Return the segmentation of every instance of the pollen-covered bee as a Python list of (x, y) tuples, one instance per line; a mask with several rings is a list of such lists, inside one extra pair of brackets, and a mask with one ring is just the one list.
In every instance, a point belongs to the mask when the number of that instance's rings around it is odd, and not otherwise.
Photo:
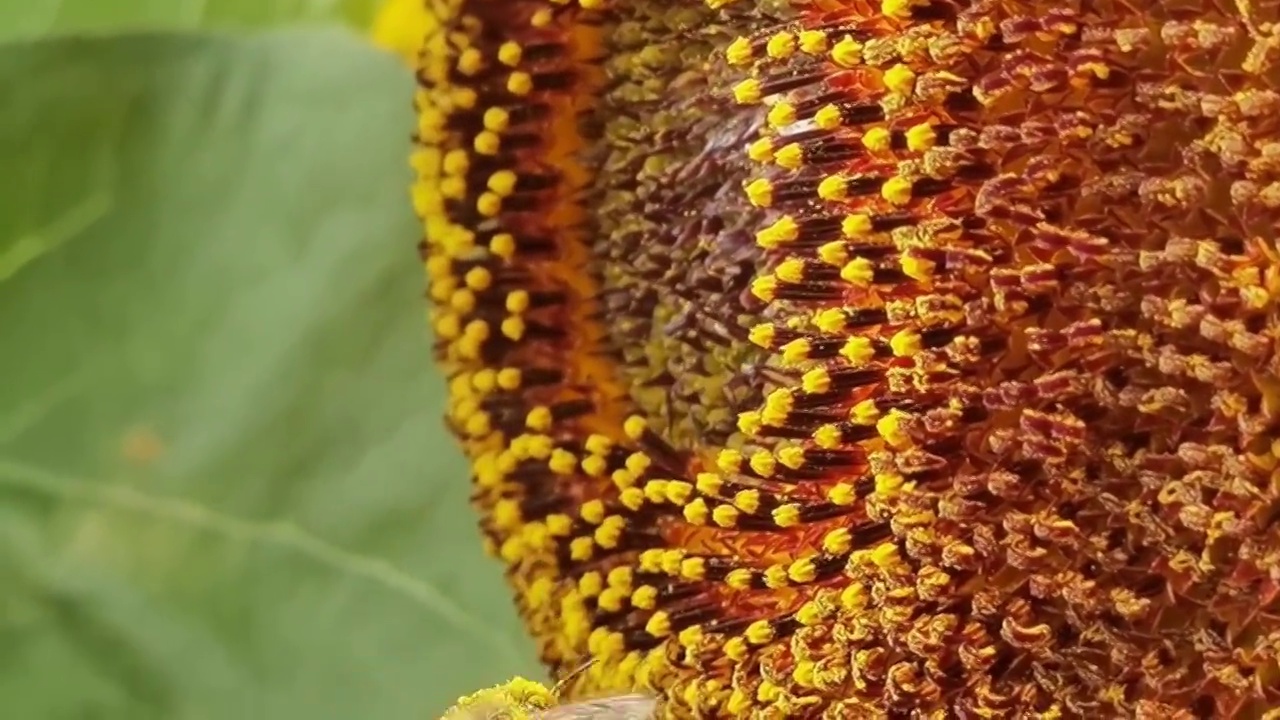
[(517, 677), (507, 682), (460, 698), (455, 705), (445, 712), (440, 720), (652, 720), (658, 704), (654, 697), (638, 693), (621, 694), (568, 702), (559, 702), (558, 686), (550, 689), (538, 682)]

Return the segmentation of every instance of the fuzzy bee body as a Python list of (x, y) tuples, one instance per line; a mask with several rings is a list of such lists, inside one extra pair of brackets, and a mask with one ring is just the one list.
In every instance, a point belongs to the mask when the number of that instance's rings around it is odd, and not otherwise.
[(566, 702), (559, 702), (558, 688), (549, 689), (539, 683), (521, 678), (515, 679), (459, 699), (456, 705), (446, 711), (441, 720), (650, 720), (655, 717), (657, 701), (653, 696), (637, 693), (619, 694)]
[(651, 696), (640, 694), (625, 694), (563, 704), (550, 708), (535, 715), (536, 720), (649, 720), (654, 717), (657, 705), (656, 700)]

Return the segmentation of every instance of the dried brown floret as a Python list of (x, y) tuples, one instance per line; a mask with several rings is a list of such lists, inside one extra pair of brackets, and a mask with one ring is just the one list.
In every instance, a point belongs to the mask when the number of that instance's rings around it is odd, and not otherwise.
[(559, 674), (596, 660), (572, 685), (575, 692), (646, 687), (661, 691), (670, 717), (926, 717), (1260, 717), (1280, 703), (1280, 576), (1277, 297), (1280, 287), (1280, 24), (1276, 2), (1000, 2), (986, 0), (708, 0), (707, 4), (636, 0), (431, 0), (440, 23), (422, 56), (417, 195), (441, 361), (450, 374), (449, 420), (475, 463), (475, 502), (545, 661)]

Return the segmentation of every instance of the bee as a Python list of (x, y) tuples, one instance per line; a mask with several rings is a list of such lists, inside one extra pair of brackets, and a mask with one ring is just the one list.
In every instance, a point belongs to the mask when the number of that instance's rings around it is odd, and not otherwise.
[(560, 702), (561, 691), (567, 682), (583, 670), (584, 666), (563, 679), (553, 688), (549, 689), (543, 684), (520, 677), (462, 698), (444, 714), (441, 720), (652, 720), (656, 717), (657, 699), (650, 695), (639, 693), (627, 693), (566, 702)]

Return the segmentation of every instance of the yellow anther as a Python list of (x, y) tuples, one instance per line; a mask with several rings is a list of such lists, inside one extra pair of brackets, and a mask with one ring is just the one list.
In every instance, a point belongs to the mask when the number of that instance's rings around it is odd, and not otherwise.
[(899, 411), (893, 410), (876, 421), (876, 431), (886, 443), (895, 448), (900, 449), (910, 444), (910, 438), (901, 425), (906, 416)]
[(520, 340), (524, 335), (526, 328), (525, 324), (522, 318), (515, 316), (511, 316), (503, 320), (500, 327), (501, 332), (503, 336), (511, 340)]
[(443, 162), (443, 169), (445, 174), (457, 176), (465, 175), (470, 165), (470, 160), (466, 150), (460, 148), (456, 148), (446, 153)]
[(678, 575), (679, 568), (686, 554), (683, 550), (675, 549), (669, 549), (661, 552), (661, 557), (660, 567), (663, 573), (673, 576)]
[(498, 53), (498, 58), (499, 62), (509, 67), (514, 67), (520, 64), (523, 52), (521, 46), (517, 43), (513, 41), (504, 42), (499, 48)]
[(751, 571), (744, 568), (736, 568), (727, 573), (725, 579), (725, 583), (733, 589), (740, 590), (745, 590), (750, 588), (752, 583), (753, 575)]
[(910, 202), (913, 184), (911, 180), (900, 176), (896, 176), (885, 181), (881, 188), (881, 194), (884, 199), (893, 205), (902, 206)]
[(788, 576), (792, 582), (799, 583), (806, 583), (811, 582), (816, 578), (817, 574), (816, 568), (812, 560), (808, 558), (802, 558), (793, 562), (788, 568)]
[(920, 0), (881, 0), (881, 13), (885, 16), (902, 20), (910, 19), (912, 15), (911, 9)]
[(790, 581), (787, 574), (787, 570), (785, 566), (780, 564), (776, 564), (769, 567), (762, 573), (762, 577), (766, 586), (771, 589), (778, 589), (787, 587)]
[(671, 632), (671, 626), (669, 617), (667, 613), (663, 611), (655, 611), (645, 625), (646, 632), (655, 637), (661, 638), (668, 636)]
[(802, 625), (808, 627), (816, 626), (826, 620), (826, 614), (816, 602), (810, 601), (804, 604), (796, 613), (796, 620)]
[(569, 548), (570, 559), (577, 561), (584, 561), (588, 560), (593, 556), (595, 544), (591, 537), (577, 537), (570, 541)]
[(862, 61), (862, 44), (850, 36), (844, 36), (832, 49), (830, 55), (832, 60), (838, 65), (845, 68), (857, 67)]
[(812, 348), (809, 340), (805, 338), (799, 338), (785, 344), (782, 349), (782, 357), (784, 364), (791, 365), (796, 365), (808, 359)]
[(515, 95), (520, 96), (529, 94), (533, 89), (533, 78), (529, 73), (521, 71), (511, 73), (508, 79), (506, 85), (508, 91)]
[(483, 67), (484, 63), (482, 53), (476, 48), (470, 47), (465, 49), (458, 55), (457, 68), (460, 73), (464, 75), (471, 76), (479, 72)]
[(804, 448), (800, 446), (788, 446), (777, 450), (777, 457), (780, 463), (789, 468), (793, 469), (799, 469), (804, 466), (806, 459), (806, 454)]
[(493, 156), (498, 153), (500, 146), (500, 138), (494, 131), (486, 130), (477, 134), (473, 142), (473, 146), (476, 152), (483, 155)]
[(913, 329), (908, 328), (899, 331), (890, 339), (890, 347), (895, 356), (900, 357), (910, 357), (920, 352), (921, 348), (921, 338), (918, 332)]
[(804, 164), (804, 152), (802, 147), (797, 143), (790, 143), (779, 150), (776, 154), (774, 159), (778, 165), (784, 168), (792, 170), (799, 170)]
[(773, 641), (775, 634), (774, 628), (770, 622), (766, 620), (759, 620), (749, 625), (744, 634), (747, 641), (754, 645), (765, 645)]
[(631, 603), (635, 608), (648, 610), (653, 609), (656, 605), (658, 594), (657, 588), (648, 585), (644, 585), (637, 588), (632, 594), (631, 599)]
[(773, 184), (767, 179), (763, 178), (759, 178), (744, 185), (744, 189), (751, 204), (757, 207), (768, 207), (772, 205), (773, 199)]
[(646, 496), (642, 489), (630, 486), (621, 490), (619, 494), (619, 502), (629, 510), (636, 511), (643, 507), (646, 501)]
[(813, 661), (798, 661), (791, 673), (793, 679), (797, 685), (803, 688), (811, 688), (815, 687), (815, 674), (817, 666)]
[(625, 419), (623, 427), (624, 433), (630, 440), (640, 440), (648, 430), (648, 424), (644, 417), (638, 415), (634, 415)]
[(602, 523), (605, 517), (606, 510), (602, 501), (598, 499), (595, 499), (584, 502), (580, 508), (579, 513), (580, 517), (586, 522), (593, 525), (598, 525)]
[(612, 549), (617, 547), (626, 528), (626, 519), (616, 515), (607, 517), (604, 521), (596, 530), (593, 537), (597, 545), (605, 549)]
[(494, 235), (491, 239), (489, 245), (489, 250), (497, 256), (508, 260), (515, 256), (516, 249), (516, 245), (514, 236), (508, 233), (500, 233)]
[[(724, 481), (722, 477), (714, 473), (703, 472), (698, 474), (696, 480), (696, 487), (699, 492), (705, 495), (712, 496), (718, 496), (723, 487)], [(727, 452), (737, 453), (737, 451), (727, 450), (721, 451), (721, 455)], [(740, 463), (741, 454), (737, 454)]]
[(538, 28), (544, 28), (550, 26), (555, 17), (551, 8), (541, 8), (534, 12), (530, 19), (531, 26)]
[(874, 266), (870, 260), (862, 257), (857, 257), (844, 265), (840, 273), (840, 277), (847, 282), (854, 285), (862, 287), (870, 285), (874, 278)]
[(746, 105), (759, 103), (761, 99), (761, 85), (758, 79), (752, 78), (748, 78), (738, 83), (733, 89), (734, 98), (737, 103)]
[(606, 581), (609, 587), (626, 589), (629, 593), (634, 577), (634, 572), (632, 568), (628, 566), (619, 566), (610, 570), (607, 576)]
[(546, 432), (551, 428), (553, 421), (553, 417), (550, 409), (544, 406), (534, 407), (527, 415), (525, 424), (527, 428), (539, 432)]
[(514, 192), (518, 179), (516, 173), (510, 170), (499, 170), (491, 175), (488, 180), (487, 185), (489, 189), (500, 197), (508, 197)]
[(914, 89), (915, 74), (909, 67), (903, 64), (897, 64), (885, 71), (882, 80), (886, 87), (893, 92), (904, 95), (910, 95)]
[(762, 137), (751, 143), (748, 147), (748, 156), (752, 161), (760, 163), (766, 163), (772, 160), (774, 156), (774, 145), (772, 139), (767, 137)]
[(739, 515), (739, 511), (734, 507), (730, 505), (718, 505), (712, 512), (712, 520), (719, 526), (725, 528), (734, 527), (737, 523)]
[(899, 559), (898, 548), (895, 542), (883, 542), (871, 551), (870, 558), (873, 563), (882, 568), (890, 568), (897, 564)]
[(805, 268), (803, 260), (797, 257), (788, 257), (775, 268), (775, 276), (781, 280), (788, 283), (799, 283), (803, 281)]
[[(702, 640), (704, 636), (704, 632), (700, 626), (693, 625), (684, 629), (678, 634), (677, 639), (682, 647), (691, 648), (696, 647)], [(696, 702), (699, 695), (695, 693), (694, 697)]]
[(868, 594), (865, 588), (859, 583), (855, 583), (848, 586), (841, 592), (840, 599), (840, 604), (846, 611), (855, 612), (861, 610), (866, 606), (868, 599)]
[(768, 349), (772, 347), (776, 337), (776, 330), (774, 325), (769, 323), (763, 323), (753, 326), (749, 331), (748, 338), (751, 343), (763, 348)]
[(483, 116), (482, 122), (485, 129), (497, 133), (502, 133), (509, 127), (510, 117), (508, 111), (499, 107), (490, 107), (485, 112)]
[(733, 504), (739, 509), (749, 514), (753, 514), (759, 509), (760, 501), (760, 491), (753, 489), (748, 489), (737, 492), (733, 499)]
[(452, 293), (449, 299), (449, 304), (452, 309), (463, 315), (468, 315), (474, 310), (476, 302), (474, 294), (469, 290), (461, 289)]
[(828, 41), (827, 36), (823, 32), (815, 30), (804, 30), (799, 35), (799, 47), (801, 51), (807, 54), (821, 54), (827, 51), (828, 45)]
[(837, 425), (828, 423), (819, 427), (812, 435), (815, 444), (824, 449), (834, 449), (839, 447), (843, 441), (843, 435)]
[(760, 450), (753, 453), (748, 463), (751, 469), (757, 474), (763, 477), (768, 477), (774, 474), (777, 462), (775, 457), (768, 450)]
[(705, 500), (701, 498), (697, 498), (684, 506), (682, 512), (683, 517), (691, 524), (700, 526), (707, 524), (710, 513)]
[(847, 483), (838, 483), (830, 488), (827, 493), (827, 498), (834, 504), (840, 506), (845, 506), (852, 505), (857, 499), (856, 489), (854, 485)]
[(750, 62), (752, 58), (752, 50), (750, 41), (744, 37), (739, 37), (732, 41), (726, 49), (726, 58), (729, 64), (736, 66), (744, 65)]
[(840, 202), (848, 199), (848, 183), (846, 177), (839, 175), (833, 175), (825, 178), (820, 182), (817, 189), (817, 193), (820, 198), (827, 201), (836, 202)]
[(874, 358), (875, 352), (874, 346), (869, 338), (859, 336), (849, 337), (839, 353), (854, 366), (860, 366), (864, 365)]
[(853, 537), (849, 529), (841, 527), (830, 531), (823, 537), (822, 544), (823, 550), (828, 553), (834, 555), (840, 555), (847, 554), (852, 548)]
[(688, 580), (700, 580), (705, 578), (706, 570), (706, 559), (700, 558), (686, 558), (681, 564), (679, 576)]
[(796, 37), (790, 32), (783, 31), (776, 34), (770, 38), (766, 44), (766, 52), (771, 58), (778, 59), (787, 58), (795, 52), (796, 48)]
[(828, 130), (832, 130), (840, 127), (843, 123), (843, 117), (839, 107), (833, 104), (828, 104), (819, 110), (815, 115), (814, 119), (819, 128)]
[(573, 520), (569, 515), (561, 513), (555, 513), (547, 516), (546, 523), (549, 533), (554, 537), (566, 537), (572, 532)]
[(771, 516), (775, 524), (783, 528), (794, 527), (800, 523), (801, 517), (800, 506), (793, 503), (788, 503), (779, 506), (772, 511)]
[(879, 153), (888, 151), (891, 147), (892, 134), (886, 127), (874, 127), (867, 130), (863, 135), (861, 139), (862, 144), (870, 151)]
[(774, 248), (781, 244), (795, 241), (799, 235), (799, 225), (791, 215), (785, 215), (766, 228), (757, 233), (756, 240), (760, 246), (769, 249)]
[(874, 476), (875, 488), (875, 493), (880, 496), (887, 498), (893, 497), (899, 494), (905, 484), (905, 478), (897, 473), (881, 473)]
[(831, 379), (829, 373), (825, 368), (819, 367), (806, 372), (802, 377), (801, 381), (802, 389), (808, 394), (826, 393), (830, 388)]
[(682, 481), (672, 480), (667, 483), (665, 494), (667, 501), (676, 505), (681, 506), (687, 503), (692, 495), (693, 491), (693, 487), (690, 483)]
[(514, 390), (520, 387), (522, 378), (521, 371), (517, 368), (506, 368), (499, 370), (496, 374), (496, 380), (498, 387), (507, 390)]
[(464, 281), (468, 287), (474, 290), (485, 290), (492, 284), (492, 273), (485, 267), (477, 266), (470, 269), (464, 277)]
[(849, 417), (850, 421), (860, 425), (869, 425), (875, 422), (880, 416), (880, 411), (874, 400), (867, 399), (858, 403), (851, 409)]
[(588, 571), (581, 576), (578, 581), (577, 586), (578, 591), (583, 597), (590, 598), (598, 596), (603, 591), (603, 580), (601, 574), (596, 571)]
[(617, 612), (623, 609), (625, 600), (629, 599), (629, 594), (621, 590), (614, 588), (607, 588), (601, 592), (596, 605), (601, 609), (607, 612)]
[(642, 488), (646, 498), (650, 502), (655, 503), (661, 503), (666, 501), (666, 494), (667, 486), (669, 481), (665, 479), (654, 479), (645, 483)]
[(917, 152), (922, 152), (931, 148), (935, 145), (937, 138), (936, 132), (930, 123), (921, 123), (910, 128), (905, 132), (907, 147), (911, 150)]
[[(726, 448), (721, 450), (717, 455), (716, 462), (716, 466), (722, 473), (729, 474), (734, 474), (740, 471), (744, 458), (740, 451), (730, 448)], [(700, 480), (705, 475), (713, 475), (709, 473), (704, 473), (699, 475)], [(720, 476), (714, 476), (718, 479)]]
[(778, 279), (773, 276), (761, 276), (752, 281), (751, 287), (751, 291), (754, 296), (765, 302), (770, 302), (775, 298), (778, 285)]
[(936, 263), (927, 259), (920, 257), (913, 253), (906, 253), (901, 260), (901, 266), (904, 274), (909, 277), (919, 282), (926, 282), (932, 279), (936, 267)]
[(781, 101), (776, 103), (772, 106), (767, 114), (767, 120), (770, 126), (776, 128), (780, 128), (796, 122), (797, 118), (795, 106), (789, 102)]
[(818, 258), (828, 265), (841, 266), (848, 262), (849, 257), (847, 248), (843, 241), (829, 241), (818, 248)]

